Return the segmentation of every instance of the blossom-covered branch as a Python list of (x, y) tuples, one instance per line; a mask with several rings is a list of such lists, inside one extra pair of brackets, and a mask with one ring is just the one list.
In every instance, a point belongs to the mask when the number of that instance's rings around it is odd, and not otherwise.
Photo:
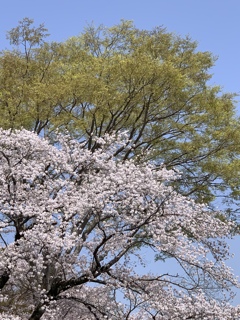
[[(0, 130), (0, 232), (1, 236), (0, 267), (0, 313), (2, 319), (114, 319), (238, 319), (240, 310), (229, 305), (224, 300), (220, 302), (214, 298), (214, 292), (229, 292), (231, 285), (237, 285), (237, 281), (223, 261), (228, 258), (228, 251), (223, 238), (229, 235), (233, 226), (231, 222), (221, 221), (214, 212), (175, 192), (168, 182), (176, 179), (176, 174), (163, 168), (156, 170), (153, 164), (138, 164), (131, 160), (121, 161), (115, 159), (114, 155), (120, 144), (124, 148), (124, 138), (120, 136), (107, 136), (98, 140), (98, 148), (93, 152), (86, 150), (83, 144), (66, 136), (59, 136), (59, 145), (53, 146), (47, 141), (30, 132), (23, 130), (16, 132)], [(159, 261), (163, 256), (175, 260), (179, 266), (179, 273), (165, 273), (156, 268), (156, 272), (138, 272), (138, 268), (133, 266), (137, 258), (140, 262), (143, 247), (154, 252)]]

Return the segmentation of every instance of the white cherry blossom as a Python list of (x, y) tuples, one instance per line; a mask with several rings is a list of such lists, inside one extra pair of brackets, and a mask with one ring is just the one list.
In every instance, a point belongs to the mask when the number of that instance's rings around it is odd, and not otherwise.
[[(59, 141), (56, 146), (30, 132), (23, 130), (13, 132), (0, 130), (0, 238), (1, 242), (0, 259), (0, 312), (2, 320), (73, 319), (107, 319), (111, 320), (128, 319), (200, 319), (229, 320), (240, 319), (240, 309), (227, 304), (227, 299), (217, 300), (217, 293), (227, 293), (231, 296), (231, 286), (239, 285), (230, 269), (224, 264), (229, 255), (225, 240), (231, 233), (234, 223), (218, 218), (218, 212), (212, 212), (203, 206), (175, 192), (169, 183), (176, 178), (176, 174), (163, 168), (158, 169), (152, 164), (141, 164), (130, 160), (124, 161), (115, 158), (114, 154), (120, 145), (124, 148), (126, 140), (125, 135), (109, 136), (96, 140), (97, 148), (93, 153), (86, 149), (84, 144), (74, 140), (67, 136), (59, 136)], [(155, 253), (158, 260), (165, 258), (175, 260), (179, 265), (180, 274), (164, 273), (160, 269), (154, 272), (139, 273), (135, 262), (141, 262), (141, 253), (143, 247)], [(152, 270), (150, 266), (145, 270)]]

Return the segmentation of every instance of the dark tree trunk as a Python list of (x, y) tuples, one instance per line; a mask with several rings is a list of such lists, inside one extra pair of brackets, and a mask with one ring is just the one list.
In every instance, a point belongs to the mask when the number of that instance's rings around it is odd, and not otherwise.
[(5, 285), (9, 279), (9, 275), (7, 271), (3, 271), (5, 272), (0, 276), (0, 289), (2, 289)]
[(41, 304), (37, 306), (30, 317), (29, 320), (37, 320), (41, 319), (41, 318), (45, 311), (43, 307), (42, 309), (42, 304)]

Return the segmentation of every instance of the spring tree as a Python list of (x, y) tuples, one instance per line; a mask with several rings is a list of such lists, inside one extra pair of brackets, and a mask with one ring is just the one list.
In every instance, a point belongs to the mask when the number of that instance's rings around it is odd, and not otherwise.
[[(94, 138), (99, 147), (93, 152), (85, 147), (85, 143), (73, 139), (69, 134), (59, 135), (55, 147), (46, 139), (26, 130), (6, 130), (0, 129), (0, 238), (1, 242), (0, 255), (0, 309), (1, 319), (7, 320), (68, 319), (172, 319), (239, 319), (240, 309), (227, 304), (227, 295), (217, 299), (216, 293), (231, 294), (231, 287), (238, 284), (225, 262), (228, 257), (228, 250), (224, 238), (230, 235), (234, 223), (216, 219), (217, 212), (212, 211), (175, 191), (170, 182), (177, 178), (175, 172), (164, 167), (160, 168), (149, 162), (136, 163), (131, 159), (123, 161), (115, 156), (117, 149), (122, 148), (127, 152), (131, 146), (127, 134), (115, 135), (106, 135), (102, 138)], [(157, 260), (154, 272), (140, 271), (136, 265), (147, 264), (149, 260), (142, 257), (143, 247), (156, 256)], [(162, 272), (161, 263), (165, 256), (180, 265), (178, 272)]]
[(119, 24), (110, 28), (90, 26), (81, 34), (60, 43), (45, 41), (46, 31), (43, 25), (33, 28), (33, 21), (26, 18), (8, 33), (8, 37), (14, 49), (2, 51), (0, 58), (0, 126), (6, 129), (23, 127), (48, 136), (53, 136), (56, 129), (69, 130), (74, 137), (84, 139), (89, 150), (95, 150), (96, 144), (91, 137), (128, 130), (129, 139), (133, 141), (131, 152), (127, 148), (122, 156), (125, 159), (141, 155), (144, 150), (150, 150), (149, 159), (155, 159), (160, 163), (164, 162), (168, 169), (179, 168), (182, 174), (175, 182), (181, 194), (188, 195), (197, 200), (209, 203), (221, 194), (226, 200), (239, 201), (239, 121), (235, 111), (234, 94), (222, 93), (220, 87), (208, 85), (215, 59), (211, 53), (198, 51), (197, 44), (188, 37), (182, 38), (158, 27), (150, 31), (137, 29), (131, 22), (123, 21)]

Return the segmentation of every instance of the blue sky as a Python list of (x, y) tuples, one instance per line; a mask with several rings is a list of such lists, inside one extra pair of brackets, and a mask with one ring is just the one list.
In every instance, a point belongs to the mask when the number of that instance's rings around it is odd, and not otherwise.
[[(26, 17), (34, 19), (36, 24), (44, 23), (51, 35), (49, 39), (56, 41), (65, 41), (68, 37), (80, 34), (86, 25), (93, 22), (97, 26), (101, 24), (109, 26), (119, 23), (121, 19), (132, 20), (136, 26), (141, 29), (150, 29), (156, 26), (164, 26), (169, 32), (173, 32), (182, 36), (190, 35), (192, 39), (198, 41), (199, 45), (199, 50), (212, 52), (218, 59), (215, 66), (212, 70), (213, 76), (211, 83), (222, 86), (224, 91), (240, 93), (240, 52), (240, 0), (149, 0), (145, 1), (141, 0), (24, 0), (5, 0), (1, 1), (0, 20), (0, 50), (6, 48), (8, 43), (5, 37), (6, 32), (17, 25), (18, 21)], [(240, 267), (239, 238), (231, 243), (232, 251), (236, 253), (236, 257), (231, 264), (234, 269), (236, 274), (240, 274)], [(238, 98), (237, 107), (240, 114), (240, 98)], [(240, 303), (240, 293), (235, 302)]]

